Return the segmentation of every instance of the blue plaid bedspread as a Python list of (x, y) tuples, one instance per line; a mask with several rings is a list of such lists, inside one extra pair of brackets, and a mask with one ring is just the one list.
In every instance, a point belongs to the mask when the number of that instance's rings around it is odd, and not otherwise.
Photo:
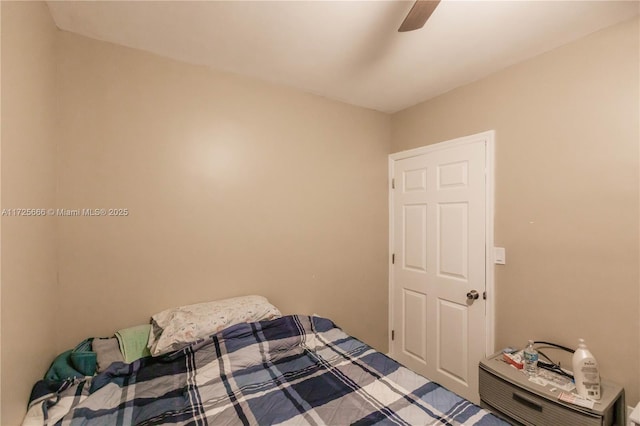
[(304, 316), (286, 316), (276, 320), (236, 325), (174, 353), (158, 358), (144, 358), (131, 364), (115, 363), (106, 371), (92, 378), (64, 383), (62, 387), (31, 402), (24, 424), (99, 425), (131, 424), (144, 425), (166, 424), (187, 425), (270, 425), (275, 424), (308, 425), (384, 424), (405, 425), (443, 424), (450, 425), (501, 425), (505, 423), (479, 407), (402, 366), (358, 340), (345, 334), (328, 319)]

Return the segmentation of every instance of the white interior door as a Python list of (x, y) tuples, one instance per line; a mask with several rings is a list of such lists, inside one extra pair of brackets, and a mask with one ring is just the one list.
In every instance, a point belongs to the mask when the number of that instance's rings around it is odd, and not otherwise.
[[(391, 355), (401, 363), (470, 400), (479, 403), (478, 388), (478, 362), (485, 356), (487, 322), (485, 317), (486, 265), (485, 250), (486, 246), (487, 190), (485, 175), (487, 157), (486, 134), (475, 136), (392, 155), (390, 164), (394, 185), (390, 198), (391, 246), (394, 260), (390, 270), (391, 318), (392, 334)], [(477, 299), (468, 298), (468, 293), (477, 294)]]

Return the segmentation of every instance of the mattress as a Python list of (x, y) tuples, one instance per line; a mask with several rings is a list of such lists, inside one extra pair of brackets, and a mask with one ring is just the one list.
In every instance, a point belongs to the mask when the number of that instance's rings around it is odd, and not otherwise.
[(443, 424), (452, 425), (502, 425), (506, 423), (474, 404), (402, 366), (395, 361), (344, 332), (327, 318), (291, 315), (268, 321), (237, 324), (175, 352), (159, 357), (147, 357), (128, 364), (117, 362), (96, 376), (57, 383), (40, 382), (34, 389), (25, 424), (140, 425), (172, 424), (181, 425), (341, 425), (352, 424), (363, 425), (386, 424), (409, 425)]

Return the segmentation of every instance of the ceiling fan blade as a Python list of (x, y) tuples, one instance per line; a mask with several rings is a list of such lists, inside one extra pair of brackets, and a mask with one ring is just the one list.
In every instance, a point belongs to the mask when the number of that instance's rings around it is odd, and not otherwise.
[(414, 4), (402, 23), (398, 30), (400, 32), (412, 31), (423, 27), (426, 22), (438, 5), (441, 0), (417, 0)]

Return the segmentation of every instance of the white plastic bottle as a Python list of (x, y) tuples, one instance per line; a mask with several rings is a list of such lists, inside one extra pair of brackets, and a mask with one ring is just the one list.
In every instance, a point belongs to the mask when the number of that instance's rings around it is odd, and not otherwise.
[(573, 356), (572, 360), (573, 372), (577, 391), (580, 396), (595, 400), (600, 400), (601, 396), (600, 376), (597, 362), (595, 358), (587, 348), (584, 339), (579, 339), (579, 345)]
[(536, 376), (538, 373), (538, 369), (537, 365), (538, 363), (538, 354), (537, 350), (533, 346), (534, 342), (532, 340), (528, 340), (528, 346), (523, 350), (524, 368), (524, 372), (529, 376)]

